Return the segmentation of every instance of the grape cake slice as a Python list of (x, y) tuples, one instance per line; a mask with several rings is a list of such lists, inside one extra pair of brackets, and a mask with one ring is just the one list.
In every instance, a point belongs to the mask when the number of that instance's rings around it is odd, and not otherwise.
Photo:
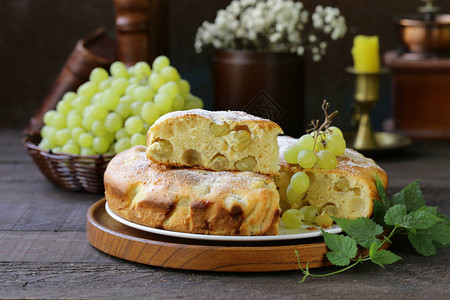
[(194, 167), (218, 171), (226, 170), (233, 171), (250, 171), (265, 174), (275, 175), (279, 173), (277, 136), (282, 133), (281, 127), (274, 122), (237, 111), (208, 111), (200, 109), (172, 112), (161, 117), (152, 125), (147, 134), (147, 157), (154, 162), (172, 166), (179, 166)]
[(112, 211), (130, 221), (155, 228), (181, 232), (220, 235), (276, 235), (278, 231), (278, 222), (280, 214), (279, 205), (279, 196), (273, 180), (270, 176), (251, 172), (230, 172), (222, 171), (218, 172), (187, 168), (172, 168), (152, 162), (146, 158), (144, 146), (135, 146), (116, 155), (108, 165), (104, 176), (105, 192), (105, 197)]
[[(364, 157), (363, 155), (352, 149), (347, 148), (343, 155), (337, 157), (338, 164), (336, 168), (332, 170), (324, 170), (317, 167), (302, 169), (299, 165), (287, 163), (282, 154), (288, 146), (296, 144), (297, 139), (285, 136), (281, 136), (277, 138), (280, 149), (280, 174), (274, 178), (280, 194), (280, 206), (283, 212), (290, 208), (298, 209), (304, 206), (314, 206), (318, 208), (319, 214), (323, 212), (337, 217), (353, 219), (360, 217), (370, 217), (373, 210), (373, 200), (378, 198), (375, 181), (376, 175), (380, 178), (386, 189), (388, 182), (388, 177), (384, 170), (379, 167), (372, 159)], [(308, 175), (310, 184), (303, 199), (294, 203), (289, 202), (286, 195), (286, 191), (292, 176), (296, 173), (302, 171)]]

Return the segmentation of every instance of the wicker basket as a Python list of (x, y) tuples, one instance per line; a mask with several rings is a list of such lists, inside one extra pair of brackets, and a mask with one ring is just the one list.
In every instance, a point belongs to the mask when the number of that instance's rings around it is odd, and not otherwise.
[(40, 133), (34, 133), (26, 136), (23, 141), (24, 146), (27, 148), (28, 152), (40, 170), (46, 177), (50, 181), (70, 191), (84, 191), (92, 193), (104, 193), (103, 175), (107, 165), (115, 155), (81, 156), (57, 153), (41, 149), (37, 147), (41, 139)]

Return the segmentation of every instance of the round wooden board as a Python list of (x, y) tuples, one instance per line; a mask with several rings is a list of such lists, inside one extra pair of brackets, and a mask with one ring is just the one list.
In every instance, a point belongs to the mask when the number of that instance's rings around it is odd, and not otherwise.
[(300, 262), (304, 268), (308, 262), (311, 269), (330, 265), (325, 255), (327, 249), (322, 237), (306, 239), (286, 241), (256, 242), (222, 242), (184, 239), (158, 235), (138, 230), (119, 223), (110, 217), (105, 210), (105, 199), (101, 199), (92, 205), (87, 212), (87, 220), (86, 233), (88, 241), (96, 248), (110, 255), (134, 262), (155, 266), (180, 269), (225, 272), (261, 272), (295, 270), (299, 270), (295, 249), (299, 254)]

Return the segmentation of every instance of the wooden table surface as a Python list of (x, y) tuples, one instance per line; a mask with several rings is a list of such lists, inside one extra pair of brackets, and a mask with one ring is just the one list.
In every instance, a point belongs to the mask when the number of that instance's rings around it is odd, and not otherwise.
[[(103, 196), (77, 192), (68, 192), (49, 183), (38, 170), (22, 145), (20, 131), (1, 129), (0, 137), (0, 298), (141, 298), (238, 299), (244, 297), (251, 299), (264, 299), (317, 298), (322, 299), (345, 298), (405, 298), (414, 299), (429, 298), (450, 299), (450, 249), (439, 250), (437, 256), (427, 258), (417, 255), (402, 238), (395, 240), (391, 250), (403, 257), (402, 261), (383, 269), (376, 265), (367, 263), (339, 275), (322, 278), (311, 278), (304, 284), (296, 283), (301, 277), (298, 271), (266, 273), (217, 273), (173, 270), (133, 263), (109, 256), (93, 248), (85, 238), (86, 212), (90, 205)], [(450, 215), (450, 142), (421, 142), (397, 155), (377, 160), (390, 176), (389, 194), (394, 193), (411, 181), (420, 178), (423, 192), (429, 205), (439, 206), (439, 212)], [(334, 267), (313, 270), (317, 272), (333, 272)]]

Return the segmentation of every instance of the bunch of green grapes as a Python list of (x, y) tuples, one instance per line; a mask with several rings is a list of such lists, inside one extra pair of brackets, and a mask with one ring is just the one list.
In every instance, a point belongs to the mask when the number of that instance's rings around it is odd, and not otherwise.
[(159, 56), (153, 61), (152, 68), (147, 62), (139, 62), (128, 69), (122, 62), (114, 62), (110, 67), (110, 75), (104, 68), (96, 68), (91, 72), (89, 81), (81, 85), (76, 92), (67, 92), (58, 103), (56, 109), (46, 112), (44, 116), (44, 125), (41, 131), (42, 139), (38, 146), (56, 153), (65, 153), (85, 156), (101, 154), (116, 154), (133, 146), (146, 144), (146, 134), (149, 128), (160, 116), (172, 111), (199, 108), (203, 108), (203, 103), (201, 99), (191, 94), (189, 82), (181, 78), (176, 68), (170, 65), (169, 59), (165, 56)]
[(297, 143), (288, 147), (283, 154), (286, 161), (293, 164), (298, 164), (305, 169), (314, 167), (317, 163), (318, 167), (325, 170), (331, 170), (337, 167), (337, 161), (336, 157), (344, 154), (346, 147), (346, 143), (341, 130), (338, 127), (332, 126), (323, 132), (317, 132), (315, 131), (310, 134), (306, 134), (300, 137)]
[[(304, 169), (312, 168), (316, 166), (325, 170), (331, 170), (337, 167), (337, 156), (343, 155), (346, 148), (346, 143), (341, 130), (335, 126), (331, 126), (322, 132), (315, 131), (310, 134), (305, 134), (298, 139), (297, 143), (288, 147), (283, 154), (285, 160), (289, 163), (300, 165)], [(288, 202), (293, 203), (298, 203), (303, 199), (309, 187), (309, 176), (304, 172), (297, 172), (291, 177), (291, 181), (287, 188), (286, 195)], [(283, 214), (282, 219), (287, 227), (296, 228), (300, 226), (304, 217), (299, 210), (294, 209), (290, 209)], [(317, 207), (315, 210), (314, 219), (318, 225), (329, 227), (329, 221), (332, 220), (328, 215), (317, 215)], [(313, 210), (308, 205), (308, 210)]]

